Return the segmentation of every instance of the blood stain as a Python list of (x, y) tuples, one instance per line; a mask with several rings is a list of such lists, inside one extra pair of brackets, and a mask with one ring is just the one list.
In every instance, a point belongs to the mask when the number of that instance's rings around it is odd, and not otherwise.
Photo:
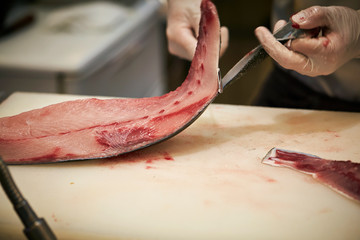
[(321, 214), (330, 213), (332, 210), (329, 208), (324, 208), (320, 210), (319, 213)]
[(247, 56), (251, 55), (254, 51), (255, 50), (252, 50), (246, 54)]
[(58, 222), (58, 220), (54, 213), (52, 215), (52, 220), (53, 218), (54, 222)]
[(294, 28), (299, 29), (300, 27), (301, 26), (297, 23), (293, 23), (292, 26)]
[(272, 183), (276, 182), (276, 180), (272, 178), (267, 178), (266, 181), (270, 183)]
[(99, 165), (108, 167), (109, 169), (113, 169), (119, 164), (134, 164), (142, 162), (146, 164), (148, 164), (147, 165), (146, 169), (150, 169), (148, 167), (156, 168), (148, 165), (154, 164), (157, 161), (165, 160), (168, 161), (174, 161), (174, 159), (169, 153), (164, 151), (160, 152), (147, 153), (146, 151), (137, 151), (139, 152), (135, 152), (124, 154), (120, 156), (111, 158), (103, 159), (100, 161)]
[(174, 161), (174, 159), (169, 153), (165, 152), (164, 153), (164, 159), (170, 161)]
[(325, 39), (323, 42), (323, 46), (326, 47), (328, 46), (330, 42), (329, 39)]

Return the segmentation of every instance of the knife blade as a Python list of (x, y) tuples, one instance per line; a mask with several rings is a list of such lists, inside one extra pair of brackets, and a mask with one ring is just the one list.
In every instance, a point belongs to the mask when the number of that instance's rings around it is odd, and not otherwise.
[[(223, 89), (227, 86), (232, 82), (233, 82), (239, 78), (251, 68), (262, 62), (268, 55), (262, 46), (263, 45), (259, 45), (253, 49), (248, 53), (233, 66), (226, 74), (223, 78), (219, 77), (221, 79), (221, 83), (219, 89), (219, 93), (222, 93)], [(273, 35), (276, 39), (282, 43), (286, 43), (289, 40), (293, 39), (307, 36), (309, 30), (305, 30), (291, 27), (293, 22), (289, 21), (280, 29), (275, 33)]]

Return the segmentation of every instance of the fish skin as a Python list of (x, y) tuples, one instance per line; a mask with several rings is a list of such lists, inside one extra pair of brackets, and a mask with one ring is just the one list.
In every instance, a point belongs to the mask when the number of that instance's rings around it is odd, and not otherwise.
[(315, 179), (339, 193), (350, 199), (360, 202), (360, 163), (350, 161), (332, 160), (323, 159), (314, 155), (281, 149), (273, 148), (264, 158), (261, 162), (274, 166), (288, 167), (297, 171), (310, 175)]

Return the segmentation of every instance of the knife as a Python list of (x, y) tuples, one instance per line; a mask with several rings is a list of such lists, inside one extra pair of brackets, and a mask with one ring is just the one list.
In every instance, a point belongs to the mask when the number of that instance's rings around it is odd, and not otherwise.
[[(219, 93), (222, 93), (224, 88), (229, 85), (235, 80), (239, 78), (252, 67), (262, 62), (268, 55), (262, 46), (263, 45), (259, 45), (247, 54), (230, 69), (222, 79), (220, 71), (218, 72), (219, 78)], [(314, 35), (314, 30), (307, 30), (295, 28), (292, 27), (293, 22), (289, 21), (273, 35), (277, 40), (283, 44), (290, 40), (307, 36), (311, 33)]]

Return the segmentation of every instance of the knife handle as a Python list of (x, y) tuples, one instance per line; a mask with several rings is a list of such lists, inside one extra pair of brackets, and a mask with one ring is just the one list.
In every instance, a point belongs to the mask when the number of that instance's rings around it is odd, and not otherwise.
[[(229, 85), (237, 79), (244, 75), (248, 70), (256, 66), (264, 60), (268, 55), (262, 46), (263, 45), (259, 45), (252, 50), (241, 59), (226, 75), (222, 80), (222, 89)], [(295, 28), (292, 27), (292, 23), (293, 22), (289, 21), (273, 35), (277, 40), (283, 44), (285, 44), (288, 40), (298, 38), (309, 36), (313, 37), (318, 35), (321, 29), (315, 29), (307, 30)], [(228, 73), (230, 77), (227, 78)]]

